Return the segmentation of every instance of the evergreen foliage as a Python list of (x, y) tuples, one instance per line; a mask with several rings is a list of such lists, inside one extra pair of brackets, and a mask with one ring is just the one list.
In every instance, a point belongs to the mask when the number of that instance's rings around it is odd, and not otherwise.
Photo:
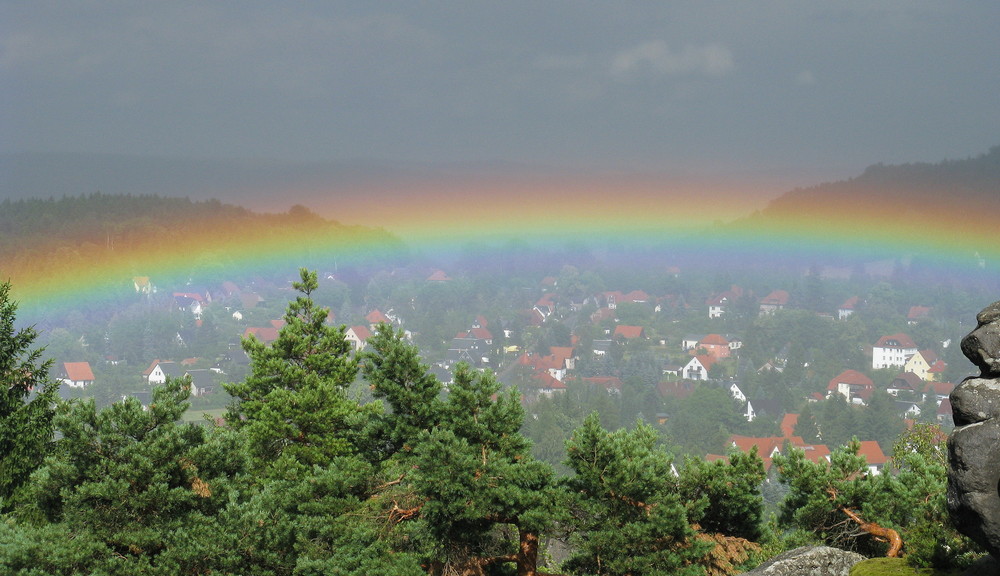
[(6, 282), (0, 284), (0, 512), (10, 509), (13, 504), (12, 496), (16, 490), (26, 482), (32, 471), (40, 465), (49, 448), (53, 433), (54, 404), (57, 397), (58, 385), (48, 377), (51, 362), (41, 362), (41, 349), (31, 349), (38, 333), (32, 327), (19, 329), (15, 327), (17, 304), (9, 298), (10, 284)]
[(609, 575), (678, 575), (702, 573), (702, 568), (694, 564), (707, 553), (711, 546), (695, 540), (695, 533), (688, 521), (688, 511), (681, 499), (671, 473), (671, 456), (655, 446), (656, 434), (648, 425), (639, 423), (635, 429), (610, 432), (601, 427), (599, 417), (593, 413), (574, 434), (567, 444), (568, 464), (575, 474), (565, 482), (573, 500), (574, 553), (565, 564), (574, 573)]

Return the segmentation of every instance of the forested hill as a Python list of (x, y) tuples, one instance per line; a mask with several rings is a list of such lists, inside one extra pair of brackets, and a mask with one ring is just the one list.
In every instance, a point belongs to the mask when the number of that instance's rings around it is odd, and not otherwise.
[(977, 214), (996, 213), (1000, 210), (1000, 145), (980, 156), (962, 160), (949, 160), (938, 163), (916, 163), (897, 165), (876, 164), (867, 168), (860, 176), (847, 180), (793, 190), (776, 199), (760, 212), (746, 219), (743, 223), (760, 223), (790, 217), (804, 219), (814, 217), (827, 222), (841, 218), (852, 219), (860, 217), (890, 219), (904, 217), (911, 219), (917, 224), (945, 222), (947, 218), (968, 219), (973, 226)]
[(3, 200), (0, 204), (0, 277), (12, 280), (15, 286), (27, 285), (41, 278), (64, 278), (78, 271), (84, 271), (98, 264), (140, 275), (155, 274), (163, 259), (183, 255), (193, 266), (210, 253), (227, 260), (247, 251), (272, 244), (292, 251), (298, 241), (303, 251), (330, 250), (339, 245), (399, 247), (399, 240), (383, 230), (344, 225), (321, 217), (301, 206), (293, 206), (287, 213), (263, 214), (214, 200), (200, 201), (152, 196), (112, 195), (96, 193), (82, 196), (43, 199)]

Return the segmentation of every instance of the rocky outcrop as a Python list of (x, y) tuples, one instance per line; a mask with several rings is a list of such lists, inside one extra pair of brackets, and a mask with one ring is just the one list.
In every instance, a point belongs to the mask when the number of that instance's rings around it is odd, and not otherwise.
[(995, 302), (977, 314), (978, 326), (963, 339), (961, 346), (963, 352), (980, 370), (980, 376), (968, 378), (955, 388), (950, 397), (956, 427), (948, 441), (949, 459), (947, 503), (951, 519), (958, 530), (986, 548), (996, 558), (1000, 558), (1000, 302)]
[(775, 557), (751, 571), (746, 573), (746, 576), (848, 576), (850, 570), (853, 565), (866, 559), (860, 554), (824, 546), (805, 546), (788, 551)]

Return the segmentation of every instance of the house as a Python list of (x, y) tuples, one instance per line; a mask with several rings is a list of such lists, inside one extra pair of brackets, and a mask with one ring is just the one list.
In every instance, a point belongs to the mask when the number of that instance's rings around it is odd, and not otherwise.
[(874, 476), (880, 474), (888, 460), (878, 443), (872, 440), (860, 441), (860, 446), (857, 454), (865, 457), (868, 467), (870, 475)]
[(717, 360), (730, 357), (732, 350), (730, 343), (726, 338), (718, 334), (708, 334), (699, 341), (696, 346), (695, 350), (704, 350), (705, 353), (713, 357)]
[(874, 389), (874, 383), (870, 378), (857, 370), (849, 369), (830, 380), (827, 389), (827, 399), (834, 394), (839, 394), (845, 398), (849, 403), (858, 404), (865, 404), (870, 397)]
[(379, 310), (375, 309), (368, 313), (365, 317), (365, 319), (368, 323), (370, 330), (374, 331), (379, 324), (392, 324), (389, 318)]
[(743, 296), (743, 291), (741, 287), (734, 285), (728, 290), (714, 295), (705, 300), (708, 308), (708, 314), (709, 318), (718, 318), (724, 315), (737, 300)]
[(138, 276), (133, 278), (133, 283), (136, 294), (148, 295), (155, 292), (149, 276)]
[(273, 326), (261, 327), (247, 327), (244, 331), (243, 338), (248, 338), (252, 336), (264, 344), (270, 344), (277, 340), (279, 333), (279, 329)]
[(174, 379), (183, 377), (184, 373), (183, 369), (178, 363), (171, 361), (162, 361), (156, 358), (142, 374), (147, 383), (151, 385), (165, 383), (168, 378)]
[(855, 296), (847, 299), (838, 309), (837, 316), (838, 320), (845, 320), (853, 314), (857, 309), (859, 305), (859, 297)]
[(709, 355), (694, 355), (691, 359), (682, 369), (682, 378), (690, 380), (700, 380), (704, 381), (708, 380), (708, 375), (709, 371), (716, 361), (715, 358)]
[(63, 362), (61, 366), (58, 378), (61, 382), (72, 388), (79, 388), (83, 389), (94, 383), (95, 378), (89, 362)]
[(927, 380), (931, 369), (939, 360), (937, 354), (930, 350), (921, 350), (909, 357), (904, 364), (902, 369), (906, 372), (911, 372), (915, 374), (922, 380)]
[(922, 393), (922, 400), (926, 402), (932, 395), (938, 405), (949, 399), (951, 394), (955, 387), (954, 383), (948, 382), (926, 381)]
[(689, 351), (696, 350), (699, 344), (705, 337), (705, 335), (698, 334), (700, 335), (689, 335), (682, 338), (681, 343), (681, 349), (685, 351)]
[(542, 396), (551, 397), (557, 394), (565, 392), (567, 388), (566, 384), (546, 373), (535, 374), (534, 379), (537, 384), (537, 392), (540, 397)]
[(452, 279), (442, 270), (438, 269), (433, 272), (426, 280), (428, 282), (447, 282)]
[(591, 385), (603, 387), (609, 395), (616, 396), (620, 396), (624, 383), (617, 377), (586, 377), (582, 379), (582, 381)]
[(945, 398), (938, 407), (936, 415), (937, 422), (942, 426), (949, 425), (953, 425), (953, 412), (951, 403), (949, 398)]
[(778, 310), (784, 309), (788, 304), (790, 296), (788, 292), (784, 290), (775, 290), (760, 300), (759, 305), (759, 310), (761, 315), (772, 314)]
[(352, 326), (345, 331), (345, 339), (350, 342), (356, 351), (362, 350), (365, 346), (368, 340), (372, 335), (367, 326)]
[(927, 320), (930, 316), (932, 309), (931, 307), (923, 306), (911, 306), (907, 315), (907, 325), (915, 325), (922, 321)]
[(888, 394), (894, 397), (899, 397), (900, 393), (903, 393), (904, 397), (912, 396), (918, 393), (924, 389), (924, 381), (916, 374), (912, 372), (905, 372), (894, 378), (886, 390)]
[(899, 333), (887, 336), (883, 336), (873, 347), (872, 352), (872, 369), (897, 368), (902, 368), (909, 357), (918, 352), (917, 346), (909, 336), (903, 333)]
[(613, 337), (614, 339), (635, 340), (644, 338), (644, 329), (640, 326), (635, 326), (619, 325), (615, 327)]
[(449, 368), (460, 362), (465, 362), (476, 368), (482, 368), (491, 365), (492, 361), (491, 356), (493, 347), (484, 340), (472, 337), (468, 335), (462, 336), (461, 334), (452, 340), (446, 353), (444, 364)]
[(754, 437), (738, 435), (731, 435), (727, 442), (728, 445), (742, 452), (749, 453), (756, 452), (764, 462), (765, 470), (770, 470), (773, 455), (784, 452), (786, 447), (791, 447), (803, 451), (806, 458), (812, 462), (830, 463), (830, 451), (827, 446), (806, 444), (802, 438), (797, 436), (769, 437)]
[(193, 369), (185, 371), (184, 376), (189, 377), (191, 382), (191, 395), (195, 397), (203, 396), (214, 393), (220, 388), (221, 376), (221, 371), (217, 369)]
[(596, 339), (592, 341), (593, 354), (596, 356), (605, 356), (612, 349), (615, 344), (614, 340), (606, 339), (596, 340)]

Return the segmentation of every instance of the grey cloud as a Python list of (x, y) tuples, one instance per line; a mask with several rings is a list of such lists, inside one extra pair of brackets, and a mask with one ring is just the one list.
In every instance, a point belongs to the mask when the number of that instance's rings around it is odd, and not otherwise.
[(717, 43), (709, 43), (701, 46), (686, 44), (679, 50), (672, 50), (665, 41), (659, 39), (646, 42), (625, 50), (620, 51), (614, 56), (610, 71), (616, 75), (625, 76), (645, 73), (669, 75), (696, 74), (707, 76), (720, 76), (732, 71), (735, 67), (732, 53), (725, 45)]

